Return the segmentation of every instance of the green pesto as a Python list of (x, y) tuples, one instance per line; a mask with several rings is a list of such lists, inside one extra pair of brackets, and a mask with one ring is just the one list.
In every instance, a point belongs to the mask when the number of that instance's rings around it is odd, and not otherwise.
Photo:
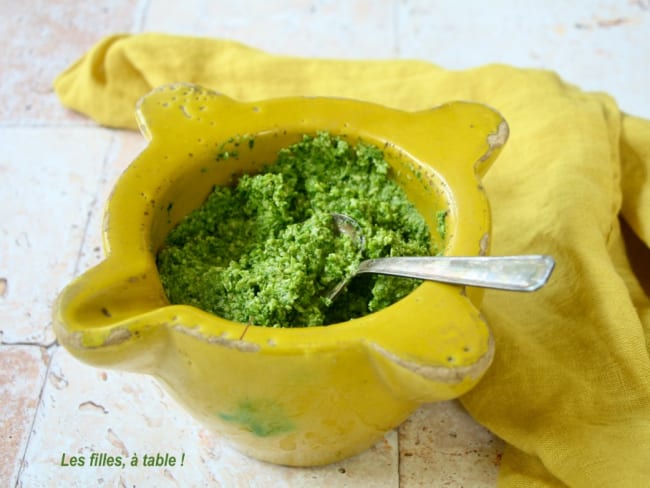
[[(230, 320), (251, 324), (278, 327), (295, 327), (333, 324), (380, 310), (408, 294), (420, 283), (416, 280), (378, 275), (362, 275), (354, 279), (332, 304), (323, 297), (338, 282), (353, 271), (361, 260), (389, 256), (428, 255), (431, 247), (429, 232), (424, 220), (391, 177), (391, 169), (379, 148), (360, 142), (353, 146), (341, 138), (320, 132), (315, 136), (304, 136), (301, 141), (279, 152), (276, 162), (267, 166), (259, 174), (241, 176), (234, 187), (216, 186), (203, 205), (186, 217), (169, 234), (156, 259), (163, 285), (171, 303), (192, 305)], [(361, 251), (349, 237), (338, 232), (331, 216), (332, 212), (345, 213), (358, 221), (366, 238), (365, 248)]]

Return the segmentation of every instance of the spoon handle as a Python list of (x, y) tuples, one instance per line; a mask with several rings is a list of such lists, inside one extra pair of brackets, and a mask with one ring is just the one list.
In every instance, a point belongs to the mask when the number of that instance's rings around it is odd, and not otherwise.
[(555, 263), (552, 257), (543, 255), (522, 255), (520, 256), (492, 256), (456, 257), (452, 256), (436, 257), (392, 257), (366, 260), (361, 263), (356, 273), (373, 273), (416, 278), (426, 280), (465, 285), (514, 291), (535, 291), (544, 285), (548, 280), (553, 270)]

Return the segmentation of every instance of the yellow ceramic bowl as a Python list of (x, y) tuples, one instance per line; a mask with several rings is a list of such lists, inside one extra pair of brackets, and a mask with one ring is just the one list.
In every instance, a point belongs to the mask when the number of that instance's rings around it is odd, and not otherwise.
[(170, 305), (163, 291), (154, 259), (167, 233), (182, 217), (202, 203), (214, 185), (228, 184), (233, 174), (259, 170), (261, 163), (274, 161), (278, 149), (297, 141), (304, 134), (326, 131), (348, 138), (352, 143), (360, 139), (382, 147), (398, 181), (435, 231), (437, 210), (448, 209), (446, 238), (440, 243), (448, 255), (486, 255), (489, 243), (490, 213), (480, 180), (507, 138), (507, 125), (499, 114), (482, 104), (455, 102), (424, 111), (409, 113), (358, 101), (328, 98), (292, 98), (242, 103), (194, 85), (176, 84), (159, 88), (142, 99), (136, 114), (149, 145), (120, 178), (107, 204), (104, 225), (105, 260), (65, 287), (55, 306), (54, 325), (57, 338), (75, 357), (89, 364), (146, 373), (155, 376), (187, 411), (250, 456), (276, 463), (301, 466), (330, 463), (361, 452), (398, 425), (422, 403), (457, 398), (475, 385), (489, 366), (494, 348), (490, 332), (478, 309), (480, 293), (457, 286), (426, 282), (399, 302), (379, 312), (344, 323), (309, 328), (266, 328), (231, 322), (189, 306)]

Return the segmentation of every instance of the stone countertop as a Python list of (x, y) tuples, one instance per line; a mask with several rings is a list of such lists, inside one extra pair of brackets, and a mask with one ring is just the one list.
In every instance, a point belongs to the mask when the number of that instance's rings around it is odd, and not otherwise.
[[(146, 144), (140, 134), (104, 128), (60, 106), (51, 88), (52, 79), (105, 34), (154, 31), (235, 39), (271, 53), (332, 58), (416, 58), (456, 70), (493, 62), (555, 70), (564, 79), (587, 90), (609, 92), (626, 112), (650, 118), (650, 65), (645, 47), (650, 37), (650, 4), (647, 0), (594, 2), (549, 0), (544, 2), (405, 0), (301, 1), (223, 0), (219, 2), (154, 0), (38, 1), (0, 4), (0, 34), (4, 46), (0, 69), (3, 78), (0, 101), (0, 178), (0, 417), (0, 485), (25, 487), (66, 486), (251, 486), (486, 487), (495, 486), (504, 442), (475, 422), (456, 401), (422, 406), (411, 418), (365, 453), (330, 466), (300, 469), (263, 464), (238, 454), (188, 416), (149, 377), (88, 367), (74, 359), (56, 343), (51, 327), (51, 307), (56, 294), (71, 279), (102, 259), (100, 231), (102, 206), (116, 178)], [(93, 452), (140, 459), (139, 467), (71, 466), (72, 456), (90, 457)], [(175, 466), (142, 466), (144, 456), (175, 456)]]

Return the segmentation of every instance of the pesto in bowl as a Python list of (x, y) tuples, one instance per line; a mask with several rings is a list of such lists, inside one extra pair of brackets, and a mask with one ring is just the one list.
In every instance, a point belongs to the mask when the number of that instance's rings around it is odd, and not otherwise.
[[(165, 291), (171, 303), (191, 305), (230, 320), (255, 325), (278, 327), (300, 327), (338, 323), (380, 310), (408, 294), (419, 284), (418, 280), (378, 275), (363, 275), (355, 278), (332, 304), (324, 297), (338, 282), (353, 271), (361, 260), (390, 256), (431, 255), (431, 241), (427, 224), (401, 188), (391, 177), (391, 169), (379, 147), (361, 142), (352, 145), (342, 138), (323, 132), (314, 136), (304, 135), (301, 141), (279, 151), (277, 160), (255, 175), (242, 174), (233, 186), (216, 186), (203, 205), (188, 215), (170, 232), (157, 256), (157, 265)], [(366, 240), (365, 248), (361, 251), (350, 238), (338, 232), (331, 216), (333, 212), (349, 215), (359, 223)], [(441, 222), (444, 228), (444, 213)]]

